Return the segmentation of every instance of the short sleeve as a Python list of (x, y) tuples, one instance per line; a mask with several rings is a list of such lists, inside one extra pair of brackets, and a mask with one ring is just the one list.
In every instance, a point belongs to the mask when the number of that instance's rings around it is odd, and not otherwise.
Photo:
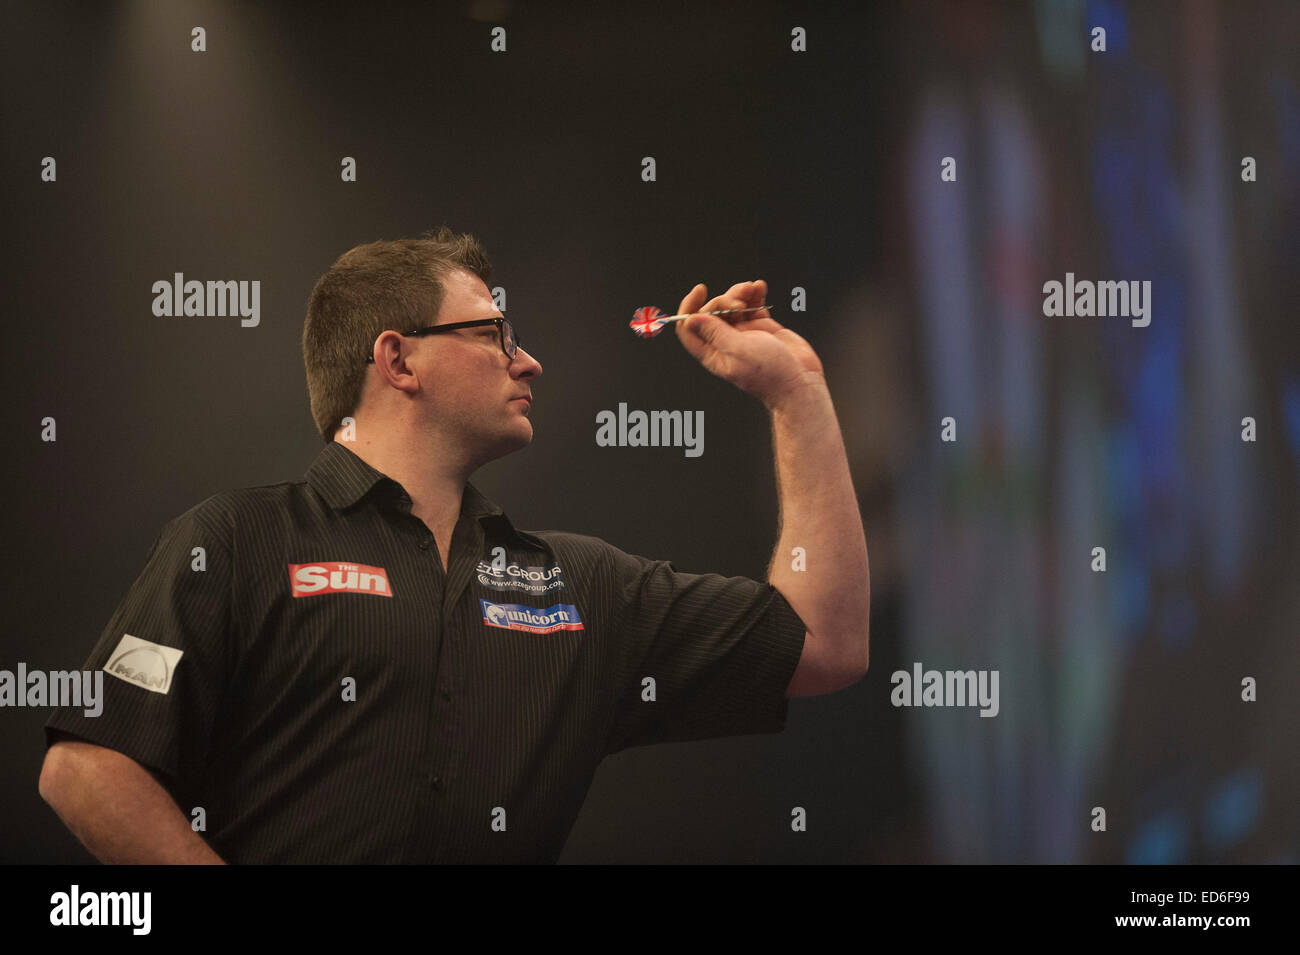
[[(614, 567), (619, 674), (615, 717), (606, 745), (606, 755), (634, 746), (738, 735), (783, 731), (789, 706), (785, 693), (800, 658), (807, 628), (780, 592), (771, 585), (748, 578), (678, 572), (671, 562), (630, 555), (607, 544)], [(655, 700), (646, 700), (646, 678), (653, 678)]]
[(67, 734), (122, 753), (173, 780), (186, 777), (204, 760), (231, 670), (231, 547), (228, 538), (199, 517), (200, 505), (164, 525), (152, 547), (144, 567), (116, 609), (82, 667), (102, 684), (98, 715), (86, 715), (87, 707), (60, 707), (45, 724), (47, 747)]

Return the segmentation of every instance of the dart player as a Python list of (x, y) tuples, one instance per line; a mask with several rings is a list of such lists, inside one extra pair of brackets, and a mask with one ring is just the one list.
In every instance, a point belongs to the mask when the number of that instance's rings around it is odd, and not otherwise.
[[(682, 299), (674, 333), (704, 368), (763, 402), (770, 415), (782, 522), (766, 580), (678, 572), (669, 561), (632, 555), (598, 538), (570, 532), (523, 530), (468, 480), (479, 468), (532, 442), (531, 408), (543, 369), (492, 301), (489, 262), (478, 240), (443, 229), (420, 238), (360, 245), (338, 258), (310, 294), (302, 338), (311, 411), (325, 445), (301, 479), (216, 494), (167, 523), (84, 665), (106, 671), (102, 716), (60, 708), (46, 724), (48, 750), (38, 785), (42, 796), (96, 858), (115, 863), (222, 863), (555, 862), (603, 757), (632, 746), (783, 730), (789, 698), (829, 693), (858, 681), (868, 666), (869, 569), (865, 538), (838, 424), (818, 357), (806, 341), (763, 310), (765, 282), (743, 281), (712, 300), (698, 284)], [(699, 524), (710, 520), (710, 502), (685, 500)], [(697, 312), (751, 308), (722, 318)]]

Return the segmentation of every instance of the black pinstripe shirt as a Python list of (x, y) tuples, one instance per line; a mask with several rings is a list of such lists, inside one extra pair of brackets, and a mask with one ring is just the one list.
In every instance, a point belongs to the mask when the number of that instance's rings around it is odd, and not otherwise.
[(330, 443), (300, 481), (224, 492), (165, 524), (145, 564), (83, 667), (105, 670), (103, 712), (92, 719), (77, 708), (59, 708), (45, 726), (48, 743), (66, 733), (121, 752), (153, 771), (189, 818), (202, 806), (209, 844), (229, 862), (552, 862), (557, 859), (602, 757), (630, 746), (783, 730), (788, 706), (784, 694), (802, 651), (805, 627), (778, 590), (749, 578), (679, 573), (670, 562), (630, 555), (595, 537), (563, 532), (519, 532), (501, 509), (467, 483), (445, 571), (428, 527), (413, 515), (405, 489), (338, 443)]

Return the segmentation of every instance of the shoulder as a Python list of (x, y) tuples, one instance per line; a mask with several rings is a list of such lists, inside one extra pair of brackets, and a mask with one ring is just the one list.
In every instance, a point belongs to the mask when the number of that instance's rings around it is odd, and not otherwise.
[(252, 528), (263, 534), (277, 526), (304, 495), (305, 482), (299, 481), (225, 490), (206, 498), (166, 522), (163, 530), (192, 530), (214, 536), (231, 545), (243, 529)]
[(602, 559), (610, 545), (597, 537), (571, 532), (551, 529), (545, 530), (527, 530), (520, 528), (518, 534), (527, 541), (531, 538), (542, 543), (555, 557), (560, 563), (588, 564)]
[(668, 562), (635, 555), (600, 537), (587, 534), (557, 530), (521, 531), (521, 533), (541, 540), (563, 569), (566, 577), (599, 587), (623, 587), (630, 578), (635, 580), (662, 563), (672, 568)]
[(597, 536), (561, 530), (520, 530), (521, 534), (537, 538), (543, 542), (556, 554), (557, 558), (566, 557), (571, 560), (609, 562), (621, 557), (625, 558), (631, 556), (613, 544)]

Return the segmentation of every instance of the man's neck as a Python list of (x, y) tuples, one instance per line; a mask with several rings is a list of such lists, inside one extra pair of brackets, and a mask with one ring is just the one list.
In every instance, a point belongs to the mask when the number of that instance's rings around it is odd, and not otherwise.
[[(401, 484), (411, 499), (411, 513), (424, 522), (434, 534), (440, 551), (446, 553), (462, 507), (464, 487), (473, 469), (468, 463), (431, 446), (427, 439), (422, 443), (393, 437), (392, 431), (366, 439), (358, 436), (356, 440), (339, 442), (372, 467)], [(363, 433), (368, 430), (374, 435), (374, 429), (357, 429)]]

